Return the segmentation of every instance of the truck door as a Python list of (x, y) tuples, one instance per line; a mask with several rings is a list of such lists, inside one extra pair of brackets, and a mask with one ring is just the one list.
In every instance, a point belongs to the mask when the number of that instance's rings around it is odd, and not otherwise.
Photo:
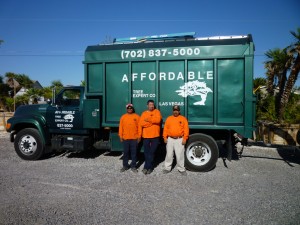
[(92, 128), (97, 129), (95, 128), (100, 128), (100, 113), (99, 100), (97, 99), (85, 99), (83, 103), (83, 127), (86, 128), (90, 129)]
[(56, 98), (55, 105), (48, 106), (47, 115), (47, 122), (49, 129), (51, 133), (77, 133), (75, 132), (83, 129), (83, 115), (82, 110), (83, 100), (83, 90), (78, 88), (76, 89), (64, 89), (58, 94)]

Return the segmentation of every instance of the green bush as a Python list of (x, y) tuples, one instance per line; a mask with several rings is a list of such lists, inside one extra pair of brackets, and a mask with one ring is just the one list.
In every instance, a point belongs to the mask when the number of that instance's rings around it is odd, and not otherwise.
[[(258, 99), (256, 107), (256, 116), (257, 114), (256, 120), (259, 121), (268, 121), (278, 123), (279, 119), (276, 114), (275, 105), (275, 96), (269, 96), (271, 95), (263, 96), (259, 91), (257, 94)], [(289, 100), (284, 113), (283, 123), (293, 124), (297, 124), (300, 123), (300, 95), (294, 94), (292, 93)]]

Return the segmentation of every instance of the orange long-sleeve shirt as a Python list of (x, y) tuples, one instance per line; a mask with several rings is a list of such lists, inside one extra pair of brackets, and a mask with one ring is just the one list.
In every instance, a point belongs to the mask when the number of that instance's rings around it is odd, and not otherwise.
[(119, 137), (125, 140), (130, 139), (136, 139), (140, 138), (139, 131), (139, 122), (140, 116), (135, 113), (130, 114), (126, 113), (120, 118), (119, 131)]
[(163, 135), (164, 139), (168, 139), (166, 138), (170, 136), (173, 137), (178, 137), (182, 136), (184, 140), (187, 140), (189, 135), (189, 131), (188, 122), (186, 118), (184, 116), (180, 115), (176, 117), (172, 115), (173, 116), (169, 116), (166, 120), (163, 132)]
[(140, 127), (139, 134), (144, 138), (152, 138), (159, 137), (160, 135), (160, 126), (162, 118), (160, 111), (156, 109), (152, 110), (154, 111), (144, 111), (141, 116), (140, 120), (139, 129)]

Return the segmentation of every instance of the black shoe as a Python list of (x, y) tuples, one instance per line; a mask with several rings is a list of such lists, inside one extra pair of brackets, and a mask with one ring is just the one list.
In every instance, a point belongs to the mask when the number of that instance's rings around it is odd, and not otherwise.
[(164, 175), (165, 174), (172, 172), (168, 170), (163, 169), (165, 170), (162, 171)]
[(138, 173), (138, 170), (134, 167), (130, 169), (133, 171), (131, 172)]
[(128, 167), (125, 167), (121, 168), (120, 172), (124, 172), (130, 168)]
[(151, 174), (153, 171), (153, 169), (148, 169), (147, 172), (147, 174)]
[(143, 169), (142, 171), (146, 176), (147, 172), (147, 169)]
[(184, 176), (187, 176), (187, 172), (185, 171), (181, 171), (183, 172), (179, 171), (180, 174)]

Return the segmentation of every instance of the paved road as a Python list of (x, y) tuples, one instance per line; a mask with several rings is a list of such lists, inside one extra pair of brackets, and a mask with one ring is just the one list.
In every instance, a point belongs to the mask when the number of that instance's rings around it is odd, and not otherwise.
[(187, 177), (182, 176), (175, 170), (165, 176), (161, 171), (161, 162), (152, 174), (146, 176), (140, 172), (136, 175), (130, 171), (121, 174), (119, 170), (121, 166), (121, 156), (98, 151), (80, 154), (56, 154), (39, 161), (26, 161), (19, 159), (13, 149), (13, 145), (8, 142), (8, 135), (0, 133), (0, 224), (300, 224), (300, 162), (299, 155), (295, 156), (292, 151), (278, 151), (273, 148), (245, 147), (242, 159), (225, 163), (220, 159), (215, 169), (206, 173), (189, 172)]

